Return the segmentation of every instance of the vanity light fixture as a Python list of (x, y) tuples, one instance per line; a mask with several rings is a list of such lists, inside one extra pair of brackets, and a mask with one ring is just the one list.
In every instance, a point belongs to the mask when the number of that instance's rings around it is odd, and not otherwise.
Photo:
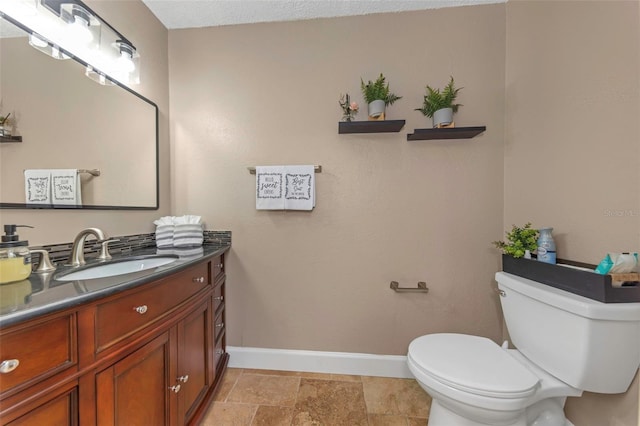
[[(101, 22), (90, 12), (85, 8), (77, 4), (66, 2), (60, 5), (60, 18), (66, 23), (67, 27), (66, 33), (70, 43), (76, 43), (82, 45), (87, 45), (93, 48), (97, 48), (99, 44)], [(48, 0), (44, 0), (46, 4)]]
[(105, 74), (95, 69), (90, 65), (86, 65), (85, 75), (94, 81), (102, 85), (110, 86), (115, 84), (114, 82), (105, 76)]
[(58, 46), (51, 44), (46, 40), (35, 33), (31, 33), (29, 37), (29, 44), (33, 47), (42, 52), (54, 58), (59, 60), (63, 60), (70, 59), (70, 56), (66, 55)]
[(133, 56), (136, 51), (133, 47), (129, 45), (125, 42), (121, 40), (118, 40), (117, 43), (119, 49), (120, 55), (118, 59), (118, 67), (124, 72), (130, 73), (135, 69), (135, 65), (133, 61)]
[(118, 50), (119, 56), (116, 60), (117, 65), (114, 72), (121, 77), (133, 84), (139, 84), (139, 59), (140, 57), (135, 47), (126, 40), (118, 39), (114, 46)]
[(9, 1), (0, 1), (0, 15), (30, 33), (29, 43), (39, 50), (57, 59), (66, 59), (73, 57), (86, 67), (85, 74), (101, 84), (112, 85), (115, 81), (127, 85), (139, 84), (139, 62), (140, 56), (134, 45), (80, 0), (13, 0)]

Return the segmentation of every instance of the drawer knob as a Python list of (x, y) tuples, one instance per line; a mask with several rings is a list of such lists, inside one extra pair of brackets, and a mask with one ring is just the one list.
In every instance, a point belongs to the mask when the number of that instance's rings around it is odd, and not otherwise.
[(179, 392), (181, 387), (180, 384), (179, 384), (169, 387), (169, 390), (175, 393), (177, 393)]
[(221, 328), (224, 327), (224, 322), (217, 324), (216, 325), (217, 328)]
[(185, 376), (181, 376), (176, 379), (179, 381), (185, 383), (188, 381), (189, 377), (189, 375), (183, 375)]
[(219, 350), (216, 350), (216, 354), (218, 355), (222, 355), (224, 352), (225, 351), (221, 349), (217, 349)]
[(141, 315), (146, 313), (148, 309), (147, 305), (142, 305), (133, 308), (137, 313), (141, 314)]
[(224, 268), (223, 267), (223, 264), (221, 263), (220, 263), (215, 266), (220, 269)]
[(199, 277), (195, 277), (191, 280), (194, 282), (199, 283), (204, 283), (204, 279), (205, 280), (203, 276)]
[(224, 297), (222, 296), (221, 296), (214, 297), (214, 301), (215, 300), (223, 301), (224, 299)]
[(18, 359), (12, 359), (8, 360), (5, 360), (0, 363), (0, 373), (3, 374), (9, 373), (13, 371), (18, 367), (20, 363)]

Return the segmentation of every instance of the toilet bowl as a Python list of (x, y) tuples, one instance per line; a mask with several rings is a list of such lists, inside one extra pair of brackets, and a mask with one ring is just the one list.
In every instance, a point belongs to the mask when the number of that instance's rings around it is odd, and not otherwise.
[(429, 426), (568, 426), (572, 424), (564, 417), (563, 407), (567, 396), (580, 396), (583, 391), (612, 394), (626, 392), (640, 364), (640, 303), (603, 303), (504, 272), (496, 273), (504, 318), (514, 349), (503, 348), (485, 337), (445, 333), (425, 335), (414, 339), (409, 346), (407, 359), (408, 367), (420, 385), (433, 398), (429, 419)]
[(429, 426), (472, 426), (479, 425), (524, 426), (537, 421), (536, 426), (563, 426), (567, 424), (562, 410), (566, 396), (580, 396), (582, 392), (560, 381), (532, 364), (516, 350), (506, 350), (487, 338), (469, 335), (444, 333), (423, 336), (412, 341), (409, 347), (407, 363), (412, 373), (420, 385), (433, 399), (429, 420)]

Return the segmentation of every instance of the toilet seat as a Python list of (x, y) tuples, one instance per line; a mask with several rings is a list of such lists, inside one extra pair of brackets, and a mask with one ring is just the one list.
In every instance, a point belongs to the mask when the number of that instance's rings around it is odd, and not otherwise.
[(476, 396), (503, 399), (526, 399), (536, 392), (540, 379), (506, 351), (489, 339), (477, 336), (458, 334), (441, 333), (422, 336), (411, 342), (408, 353), (412, 366), (424, 374), (446, 386)]

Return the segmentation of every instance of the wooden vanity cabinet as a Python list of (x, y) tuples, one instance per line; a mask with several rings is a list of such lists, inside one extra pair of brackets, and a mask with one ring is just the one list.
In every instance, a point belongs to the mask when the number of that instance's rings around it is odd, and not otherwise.
[[(42, 356), (48, 352), (40, 346), (32, 353), (19, 353), (25, 359), (15, 371), (24, 365), (28, 366), (19, 374), (0, 374), (0, 424), (137, 425), (175, 425), (196, 424), (204, 414), (223, 375), (228, 357), (224, 343), (224, 261), (221, 255), (169, 276), (57, 315), (47, 321), (35, 320), (0, 331), (0, 362), (20, 348), (18, 337), (40, 335), (44, 323), (56, 331), (49, 340), (42, 336), (44, 346), (56, 341), (52, 357)], [(39, 361), (38, 368), (29, 365), (29, 357)], [(38, 339), (30, 337), (37, 344)]]

